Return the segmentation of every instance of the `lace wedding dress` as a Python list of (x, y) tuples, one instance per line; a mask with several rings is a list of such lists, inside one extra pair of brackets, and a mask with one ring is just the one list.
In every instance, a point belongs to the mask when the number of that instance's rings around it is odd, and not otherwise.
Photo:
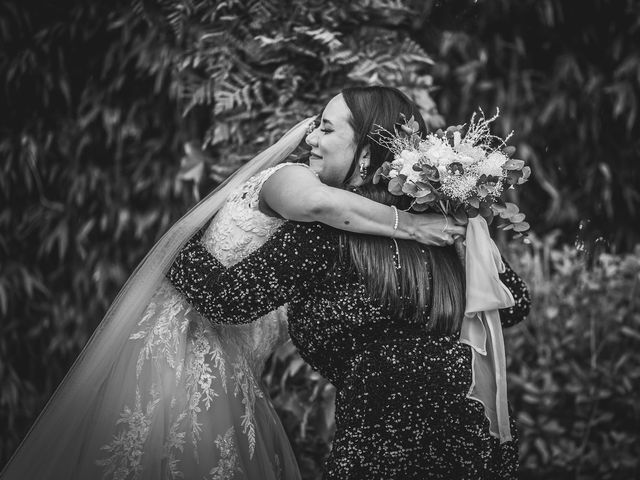
[[(85, 387), (99, 390), (93, 394), (96, 402), (77, 414), (85, 417), (78, 421), (68, 447), (59, 447), (58, 451), (69, 452), (70, 458), (55, 459), (40, 478), (138, 480), (180, 479), (217, 480), (254, 479), (258, 480), (299, 479), (300, 475), (294, 455), (280, 421), (261, 385), (261, 375), (267, 358), (276, 347), (288, 339), (285, 307), (270, 313), (250, 324), (239, 326), (210, 325), (167, 280), (163, 279), (126, 342), (113, 351), (107, 376), (97, 384)], [(207, 249), (225, 265), (233, 265), (258, 248), (283, 224), (285, 220), (266, 216), (258, 210), (259, 190), (269, 175), (286, 164), (280, 164), (257, 174), (232, 193), (207, 228), (201, 240)]]
[[(239, 326), (212, 325), (193, 309), (181, 294), (165, 279), (139, 322), (139, 330), (132, 335), (128, 351), (120, 355), (124, 387), (119, 418), (115, 418), (112, 439), (101, 446), (97, 464), (108, 478), (121, 479), (145, 478), (228, 479), (299, 479), (296, 462), (284, 431), (267, 395), (260, 387), (260, 377), (269, 354), (287, 339), (286, 312), (281, 308), (250, 324)], [(226, 266), (236, 263), (258, 248), (283, 224), (284, 220), (264, 215), (258, 209), (259, 193), (263, 183), (282, 164), (259, 173), (233, 193), (206, 230), (201, 241), (210, 252)]]

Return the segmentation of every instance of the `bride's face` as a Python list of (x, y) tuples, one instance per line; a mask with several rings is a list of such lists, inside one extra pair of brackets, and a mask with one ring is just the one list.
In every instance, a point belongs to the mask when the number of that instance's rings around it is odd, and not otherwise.
[[(316, 172), (323, 183), (336, 187), (342, 186), (346, 175), (349, 170), (355, 154), (356, 146), (354, 139), (355, 133), (349, 123), (350, 111), (343, 98), (342, 94), (338, 94), (328, 103), (323, 112), (320, 125), (306, 137), (306, 143), (312, 147), (309, 162), (311, 169)], [(358, 175), (355, 171), (353, 177), (347, 184), (353, 183)]]

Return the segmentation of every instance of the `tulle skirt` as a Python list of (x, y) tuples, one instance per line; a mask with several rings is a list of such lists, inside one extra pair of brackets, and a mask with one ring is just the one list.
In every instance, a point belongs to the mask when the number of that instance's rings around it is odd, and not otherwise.
[(104, 375), (91, 384), (75, 386), (79, 394), (69, 401), (53, 431), (30, 432), (3, 475), (3, 479), (150, 479), (299, 479), (300, 475), (294, 455), (278, 417), (260, 384), (260, 374), (268, 352), (282, 335), (283, 311), (275, 312), (248, 326), (212, 326), (187, 303), (168, 281), (163, 281), (126, 342), (114, 346)]

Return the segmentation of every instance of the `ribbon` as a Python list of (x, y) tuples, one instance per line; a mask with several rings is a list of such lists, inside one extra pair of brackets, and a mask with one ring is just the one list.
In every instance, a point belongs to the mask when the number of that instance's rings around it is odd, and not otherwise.
[(512, 294), (500, 280), (498, 274), (506, 270), (497, 247), (490, 236), (487, 224), (484, 218), (478, 216), (469, 220), (466, 233), (466, 301), (465, 316), (462, 323), (460, 341), (472, 348), (472, 382), (467, 397), (483, 403), (485, 414), (490, 422), (490, 434), (499, 438), (501, 443), (512, 440), (507, 403), (506, 368), (505, 350), (501, 324), (498, 309), (510, 307), (515, 304)]

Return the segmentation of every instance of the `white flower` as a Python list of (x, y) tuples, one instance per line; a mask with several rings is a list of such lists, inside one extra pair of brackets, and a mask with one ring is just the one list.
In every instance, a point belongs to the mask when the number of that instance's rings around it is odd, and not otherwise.
[(459, 155), (457, 159), (457, 161), (461, 163), (463, 166), (466, 165), (470, 165), (476, 162), (476, 161), (473, 157), (465, 155)]
[(479, 164), (477, 169), (479, 174), (491, 175), (499, 177), (503, 176), (503, 171), (502, 166), (508, 159), (504, 154), (498, 151), (494, 151), (488, 155), (486, 159)]
[(422, 179), (421, 177), (422, 173), (423, 172), (419, 171), (412, 170), (408, 175), (406, 180), (411, 182), (416, 183)]
[(426, 157), (431, 164), (437, 167), (442, 166), (446, 166), (453, 162), (457, 160), (457, 155), (449, 145), (439, 141), (429, 146), (425, 152)]
[(389, 171), (388, 175), (390, 178), (394, 178), (398, 176), (398, 170), (393, 169)]
[(416, 151), (404, 150), (398, 155), (403, 162), (402, 168), (399, 173), (405, 175), (409, 177), (414, 171), (412, 167), (419, 161), (420, 157), (420, 153)]
[(485, 150), (481, 147), (466, 143), (462, 142), (456, 149), (459, 154), (463, 156), (472, 158), (476, 162), (480, 161), (484, 159), (486, 155)]

